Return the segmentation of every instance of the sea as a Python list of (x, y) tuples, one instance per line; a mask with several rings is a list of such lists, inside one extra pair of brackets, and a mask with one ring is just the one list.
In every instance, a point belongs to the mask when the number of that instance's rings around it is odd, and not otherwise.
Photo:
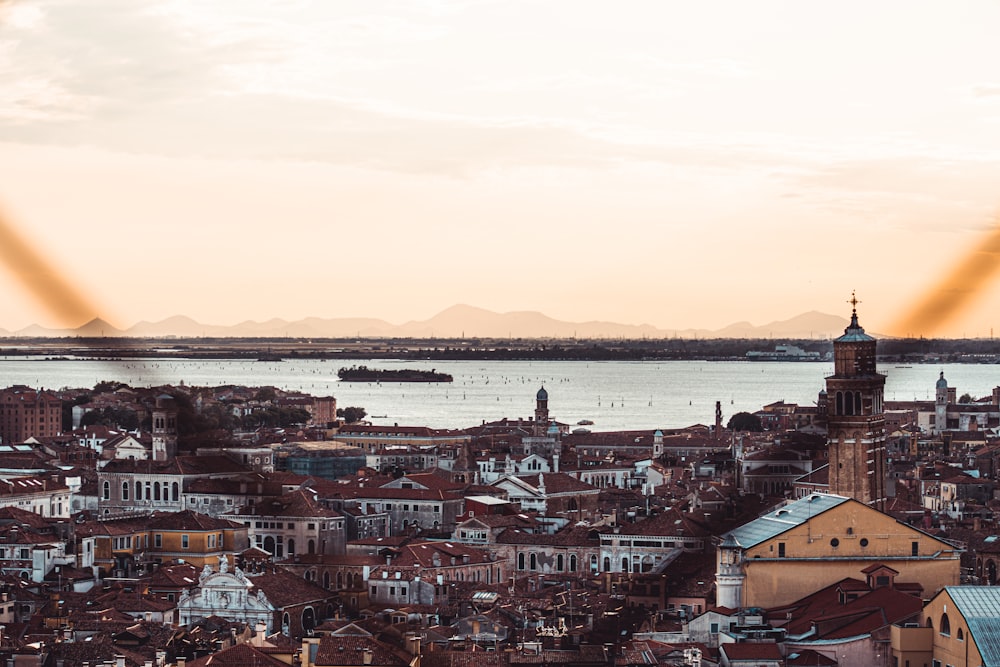
[[(269, 386), (336, 398), (338, 407), (363, 406), (373, 424), (463, 428), (503, 418), (527, 418), (533, 415), (536, 393), (543, 385), (548, 393), (550, 417), (565, 423), (594, 422), (585, 427), (594, 431), (667, 428), (714, 423), (716, 401), (721, 403), (724, 423), (736, 412), (752, 412), (777, 401), (813, 406), (834, 366), (830, 362), (668, 361), (433, 361), (349, 359), (280, 361), (145, 359), (109, 360), (0, 356), (0, 386), (19, 384), (50, 389), (91, 387), (103, 380), (120, 381), (134, 387), (169, 385), (209, 386), (234, 385)], [(986, 396), (1000, 383), (1000, 366), (985, 364), (921, 364), (910, 366), (880, 366), (879, 371), (886, 375), (886, 400), (932, 400), (940, 371), (959, 395)], [(339, 381), (336, 371), (343, 366), (360, 365), (382, 369), (419, 368), (452, 374), (453, 383), (364, 383)]]

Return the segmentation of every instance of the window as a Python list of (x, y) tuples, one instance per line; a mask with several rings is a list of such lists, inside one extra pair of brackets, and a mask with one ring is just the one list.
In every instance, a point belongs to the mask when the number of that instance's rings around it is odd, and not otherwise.
[(785, 543), (779, 543), (778, 546), (778, 558), (782, 558), (786, 557), (786, 551), (785, 547), (786, 547)]
[(110, 481), (104, 481), (102, 487), (102, 496), (104, 500), (110, 500)]
[(836, 548), (839, 546), (839, 539), (835, 537), (830, 540), (830, 543), (831, 547)]
[(918, 556), (919, 554), (919, 542), (915, 541), (911, 542), (911, 555), (914, 556)]
[(154, 534), (154, 547), (159, 548), (163, 547), (162, 546), (162, 534)]
[(862, 538), (859, 542), (860, 546), (863, 548), (868, 546), (869, 542), (867, 538)]
[(128, 482), (123, 482), (122, 485), (121, 497), (123, 501), (128, 501), (130, 498), (129, 486)]
[(956, 633), (956, 637), (958, 641), (964, 641), (964, 633), (962, 628), (959, 628)]
[(374, 598), (375, 597), (377, 592), (377, 588), (374, 586), (373, 585), (370, 589), (370, 596)]
[(189, 548), (189, 535), (187, 534), (182, 534), (181, 537), (181, 546), (184, 550)]
[(939, 631), (942, 636), (950, 636), (950, 622), (947, 613), (943, 613), (941, 617), (940, 625), (940, 629)]

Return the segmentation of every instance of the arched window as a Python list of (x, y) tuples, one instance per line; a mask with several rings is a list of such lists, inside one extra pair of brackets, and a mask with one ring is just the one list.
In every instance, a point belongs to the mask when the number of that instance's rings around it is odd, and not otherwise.
[(534, 571), (535, 570), (537, 569), (537, 556), (535, 553), (531, 553), (530, 556), (530, 570)]
[(621, 571), (624, 572), (629, 572), (629, 561), (627, 557), (622, 557), (621, 564)]
[(569, 560), (569, 568), (570, 572), (577, 572), (577, 558), (576, 554), (571, 554)]
[(290, 557), (295, 554), (295, 548), (294, 550), (295, 544), (294, 539), (288, 539), (287, 552)]
[(282, 623), (283, 627), (282, 629), (284, 634), (289, 634), (290, 626), (290, 618), (289, 613), (285, 612), (282, 617)]
[(142, 500), (142, 486), (141, 482), (136, 481), (134, 484), (134, 492), (135, 500)]
[(102, 496), (104, 500), (110, 500), (110, 494), (111, 496), (110, 487), (110, 482), (104, 480), (102, 490)]
[(315, 540), (311, 539), (307, 542), (307, 550), (309, 554), (313, 554), (317, 551), (316, 550)]
[(158, 501), (161, 499), (160, 482), (155, 482), (153, 486), (154, 492), (154, 500)]
[[(323, 587), (329, 589), (330, 587), (330, 576), (329, 571), (325, 571), (323, 575)], [(338, 572), (338, 577), (339, 579), (338, 584), (342, 584), (342, 576)], [(338, 588), (342, 588), (342, 586), (338, 585)], [(333, 615), (329, 614), (331, 616)]]
[(178, 482), (173, 482), (171, 486), (172, 492), (172, 497), (171, 499), (175, 502), (179, 500), (179, 486)]
[(564, 558), (563, 554), (558, 554), (556, 561), (556, 569), (560, 572), (564, 570)]
[(611, 570), (611, 562), (609, 557), (605, 557), (604, 560), (603, 564), (603, 568), (605, 572), (610, 572)]
[(839, 391), (836, 394), (836, 406), (835, 415), (843, 415), (843, 393)]
[(122, 484), (121, 497), (123, 501), (129, 501), (129, 486), (128, 482), (123, 482)]
[(338, 590), (344, 589), (343, 588), (343, 573), (341, 572), (337, 572), (336, 579), (336, 586)]
[(947, 613), (943, 613), (941, 617), (940, 626), (940, 634), (943, 636), (950, 636), (950, 622)]
[(518, 569), (520, 570), (524, 570), (525, 568), (525, 556), (523, 552), (518, 554)]
[(956, 637), (958, 641), (964, 641), (964, 633), (962, 628), (958, 628), (956, 633)]
[(862, 415), (862, 397), (861, 392), (855, 392), (855, 415)]

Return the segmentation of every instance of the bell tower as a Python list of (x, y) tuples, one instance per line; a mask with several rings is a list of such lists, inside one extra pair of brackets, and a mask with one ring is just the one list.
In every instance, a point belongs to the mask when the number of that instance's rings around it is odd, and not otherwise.
[(852, 294), (852, 311), (851, 322), (842, 336), (834, 340), (834, 375), (826, 377), (829, 460), (829, 487), (831, 493), (853, 498), (880, 510), (884, 510), (886, 499), (885, 487), (886, 473), (886, 439), (883, 403), (885, 376), (876, 372), (876, 339), (866, 334), (858, 322), (856, 297)]
[(536, 408), (534, 412), (534, 431), (533, 435), (540, 437), (545, 436), (549, 425), (548, 394), (546, 390), (543, 385), (536, 394)]
[(161, 461), (170, 460), (176, 456), (177, 448), (177, 409), (175, 399), (167, 394), (162, 394), (156, 398), (156, 404), (152, 414), (152, 460)]

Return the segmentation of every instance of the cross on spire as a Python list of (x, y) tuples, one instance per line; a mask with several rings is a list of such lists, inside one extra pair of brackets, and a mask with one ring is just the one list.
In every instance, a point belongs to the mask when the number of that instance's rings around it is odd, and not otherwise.
[(852, 298), (848, 301), (852, 306), (852, 314), (856, 314), (856, 305), (861, 302), (856, 298), (855, 290), (852, 290)]

